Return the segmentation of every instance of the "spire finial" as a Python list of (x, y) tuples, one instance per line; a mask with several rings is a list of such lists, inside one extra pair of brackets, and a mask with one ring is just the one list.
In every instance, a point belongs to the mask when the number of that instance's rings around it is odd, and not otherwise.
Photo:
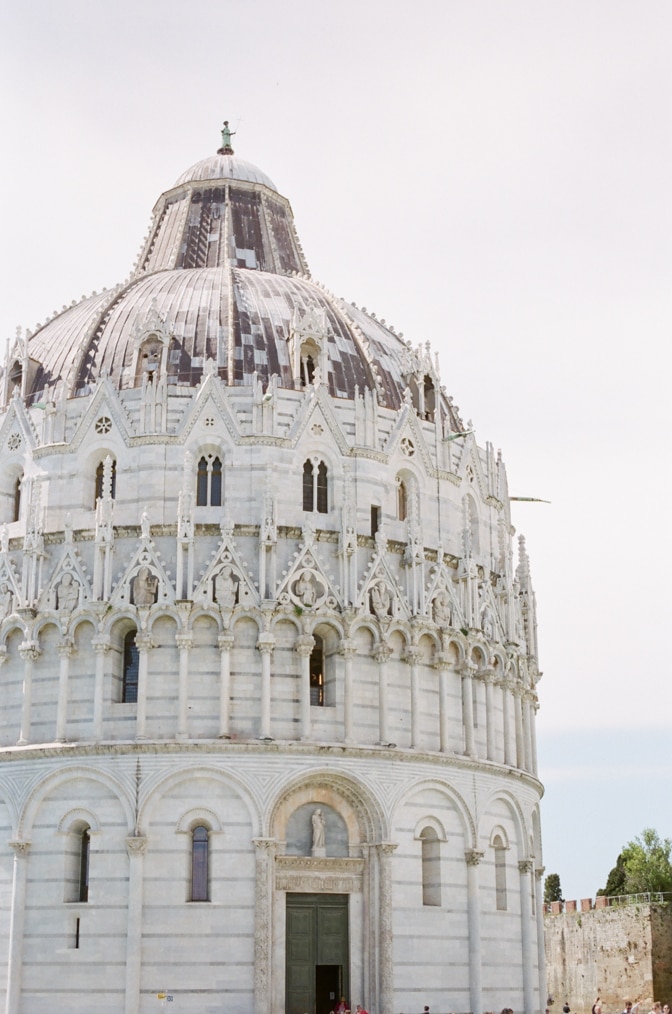
[(221, 129), (222, 144), (217, 153), (229, 155), (235, 154), (231, 145), (231, 138), (235, 132), (232, 132), (229, 128), (229, 121), (224, 121), (222, 131)]

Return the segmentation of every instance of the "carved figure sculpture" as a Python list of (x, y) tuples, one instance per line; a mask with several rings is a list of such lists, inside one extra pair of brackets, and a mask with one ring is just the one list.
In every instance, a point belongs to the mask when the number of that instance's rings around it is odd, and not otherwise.
[(387, 586), (384, 582), (380, 582), (372, 586), (371, 591), (371, 603), (373, 611), (378, 619), (382, 619), (389, 616), (391, 597)]
[(71, 612), (75, 610), (79, 601), (80, 589), (79, 582), (74, 579), (72, 574), (65, 572), (56, 588), (57, 598), (57, 609), (66, 612)]
[(147, 606), (151, 605), (155, 602), (159, 583), (158, 579), (148, 567), (143, 566), (133, 580), (132, 584), (133, 596), (133, 601), (136, 606)]
[(324, 854), (325, 846), (325, 829), (326, 825), (324, 816), (321, 809), (319, 808), (313, 812), (312, 819), (312, 855)]
[(0, 584), (0, 621), (13, 613), (13, 593), (5, 581)]
[(483, 631), (485, 637), (490, 640), (495, 640), (495, 622), (493, 613), (487, 602), (483, 607), (481, 614), (481, 628)]
[(452, 625), (452, 604), (450, 598), (446, 592), (442, 590), (435, 596), (433, 603), (433, 618), (435, 623), (440, 627), (447, 627)]
[(314, 582), (312, 576), (305, 570), (302, 574), (295, 587), (295, 592), (298, 598), (302, 601), (303, 605), (309, 607), (315, 605), (316, 595), (316, 591)]
[(220, 608), (232, 608), (236, 605), (237, 589), (237, 584), (234, 578), (232, 568), (225, 564), (215, 576), (215, 597)]

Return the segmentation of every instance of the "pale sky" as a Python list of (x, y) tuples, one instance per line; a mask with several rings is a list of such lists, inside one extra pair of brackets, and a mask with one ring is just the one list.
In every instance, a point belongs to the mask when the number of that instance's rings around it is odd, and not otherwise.
[(649, 825), (672, 837), (670, 735), (672, 707), (670, 663), (663, 645), (671, 623), (669, 398), (672, 249), (672, 63), (672, 5), (666, 0), (415, 0), (322, 0), (30, 0), (6, 0), (0, 13), (0, 68), (3, 98), (1, 342), (75, 299), (123, 280), (132, 268), (157, 198), (186, 167), (217, 150), (222, 119), (230, 119), (236, 153), (261, 167), (292, 202), (299, 234), (314, 277), (334, 292), (382, 316), (415, 343), (428, 340), (439, 352), (443, 382), (478, 435), (502, 448), (512, 494), (546, 498), (552, 504), (514, 504), (514, 524), (526, 537), (538, 602), (541, 679), (538, 735), (547, 872), (559, 872), (566, 898), (595, 895), (623, 844)]

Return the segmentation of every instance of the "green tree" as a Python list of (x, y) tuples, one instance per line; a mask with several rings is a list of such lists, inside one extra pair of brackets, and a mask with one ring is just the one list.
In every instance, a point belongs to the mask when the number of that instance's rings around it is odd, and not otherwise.
[(597, 891), (598, 896), (605, 895), (611, 897), (621, 896), (625, 894), (625, 883), (626, 875), (624, 865), (623, 853), (620, 853), (617, 859), (615, 867), (609, 873), (605, 887)]
[(558, 873), (551, 873), (545, 878), (544, 889), (544, 903), (547, 904), (558, 901), (563, 901), (560, 879)]
[(597, 893), (610, 896), (658, 892), (672, 892), (672, 840), (668, 838), (662, 839), (653, 828), (645, 828), (640, 835), (626, 845), (619, 856), (616, 865), (609, 874), (605, 887)]

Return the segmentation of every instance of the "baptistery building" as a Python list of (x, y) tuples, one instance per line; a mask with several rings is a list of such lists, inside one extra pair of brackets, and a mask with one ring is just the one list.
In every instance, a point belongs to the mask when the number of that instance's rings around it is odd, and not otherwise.
[(311, 279), (289, 203), (265, 172), (235, 155), (226, 124), (219, 151), (187, 169), (159, 199), (138, 261), (125, 283), (82, 299), (10, 341), (0, 384), (0, 982), (7, 1014), (149, 1014), (170, 1003), (177, 1014), (329, 1014), (342, 999), (376, 1014), (502, 1009), (532, 1014), (545, 1007), (541, 845), (535, 735), (538, 669), (534, 594), (524, 539), (514, 539), (505, 466), (491, 443), (480, 444), (443, 387), (436, 355)]

